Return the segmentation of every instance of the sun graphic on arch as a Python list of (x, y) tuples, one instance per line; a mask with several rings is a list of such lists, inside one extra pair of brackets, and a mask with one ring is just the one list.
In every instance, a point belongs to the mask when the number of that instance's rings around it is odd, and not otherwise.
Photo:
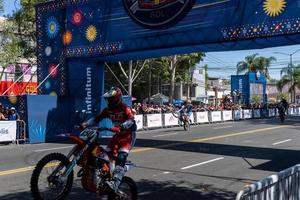
[(265, 0), (263, 6), (263, 8), (266, 14), (272, 17), (274, 17), (280, 15), (284, 10), (286, 6), (286, 1), (284, 0)]

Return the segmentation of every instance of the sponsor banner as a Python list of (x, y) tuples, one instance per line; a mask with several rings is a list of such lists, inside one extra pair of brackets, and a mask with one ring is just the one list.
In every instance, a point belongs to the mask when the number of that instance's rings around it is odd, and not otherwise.
[(143, 115), (135, 115), (135, 117), (134, 117), (136, 122), (137, 128), (137, 130), (143, 129)]
[(196, 115), (197, 123), (205, 123), (209, 122), (208, 117), (208, 112), (197, 112)]
[(158, 127), (162, 127), (162, 115), (160, 114), (148, 114), (146, 115), (147, 121), (147, 127), (149, 128)]
[(232, 111), (228, 111), (230, 110), (226, 111), (222, 111), (223, 119), (223, 121), (228, 121), (233, 119), (232, 116)]
[(195, 122), (195, 119), (194, 114), (193, 112), (190, 117), (191, 123), (192, 124), (196, 123)]
[(276, 116), (279, 116), (279, 111), (277, 107), (276, 110)]
[(295, 115), (295, 113), (294, 108), (289, 108), (288, 110), (288, 114), (291, 115)]
[(0, 124), (0, 142), (16, 141), (14, 140), (16, 140), (16, 121), (1, 121)]
[(169, 113), (165, 114), (164, 115), (164, 125), (167, 126), (173, 126), (178, 125), (178, 118), (174, 117), (173, 114)]
[(212, 122), (217, 122), (222, 121), (222, 112), (220, 111), (215, 111), (211, 112), (211, 118)]
[(300, 113), (300, 108), (299, 107), (295, 107), (297, 108), (294, 108), (295, 115), (299, 115)]
[(239, 120), (243, 118), (242, 115), (242, 110), (235, 110), (234, 113), (234, 120)]
[(269, 109), (269, 117), (275, 117), (276, 113), (276, 110), (274, 109)]
[(252, 110), (243, 110), (244, 118), (245, 119), (251, 119), (252, 117)]
[(254, 111), (253, 109), (254, 117), (255, 118), (260, 118), (261, 116), (260, 109), (255, 109)]

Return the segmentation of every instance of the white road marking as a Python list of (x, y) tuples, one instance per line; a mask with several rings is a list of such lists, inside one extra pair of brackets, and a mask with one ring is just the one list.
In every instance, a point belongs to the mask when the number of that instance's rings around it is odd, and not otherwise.
[(286, 140), (274, 143), (272, 143), (272, 145), (276, 145), (280, 144), (291, 141), (293, 139), (288, 139)]
[(169, 174), (171, 172), (165, 171), (167, 172), (163, 172), (162, 174)]
[(44, 149), (34, 150), (34, 152), (41, 152), (46, 151), (57, 150), (61, 149), (72, 148), (74, 145), (70, 146), (60, 147), (54, 148)]
[(216, 130), (218, 129), (231, 128), (234, 126), (221, 126), (223, 127), (218, 127), (212, 128)]
[(206, 164), (220, 160), (224, 159), (224, 157), (221, 157), (207, 161), (192, 165), (181, 168), (183, 170), (198, 166)]
[(154, 138), (159, 137), (169, 136), (173, 135), (177, 135), (179, 133), (169, 133), (171, 134), (167, 134), (157, 135), (153, 136)]

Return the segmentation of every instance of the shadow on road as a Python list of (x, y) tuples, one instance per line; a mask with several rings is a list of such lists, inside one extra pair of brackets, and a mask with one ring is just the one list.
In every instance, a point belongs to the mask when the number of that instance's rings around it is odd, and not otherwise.
[[(157, 182), (146, 180), (142, 180), (137, 183), (139, 191), (139, 200), (154, 200), (158, 199), (163, 200), (180, 200), (184, 199), (195, 200), (221, 200), (234, 199), (236, 194), (232, 192), (227, 191), (214, 188), (208, 185), (187, 185), (187, 183), (183, 182), (166, 181), (162, 182), (161, 181)], [(107, 199), (105, 198), (100, 198), (93, 194), (85, 191), (80, 186), (78, 181), (76, 181), (70, 195), (68, 196), (67, 200), (80, 200), (85, 199), (94, 200)], [(30, 193), (31, 192), (20, 192), (1, 196), (0, 197), (1, 200), (28, 200), (32, 199)]]
[[(300, 151), (296, 150), (256, 147), (245, 146), (225, 144), (194, 142), (171, 141), (167, 140), (140, 139), (139, 139), (135, 146), (138, 147), (149, 147), (158, 149), (162, 149), (198, 153), (212, 154), (226, 156), (231, 156), (243, 158), (261, 159), (270, 160), (266, 163), (257, 166), (253, 166), (249, 165), (250, 168), (255, 169), (269, 171), (273, 171), (278, 172), (294, 165), (300, 163), (300, 156), (299, 158)], [(155, 146), (152, 145), (155, 144)]]

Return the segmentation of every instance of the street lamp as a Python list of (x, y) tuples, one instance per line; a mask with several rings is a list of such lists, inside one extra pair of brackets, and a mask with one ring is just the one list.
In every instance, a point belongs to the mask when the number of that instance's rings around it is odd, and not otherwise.
[(295, 51), (294, 52), (289, 54), (289, 53), (278, 52), (274, 52), (274, 54), (279, 54), (286, 55), (290, 57), (290, 66), (292, 66), (293, 62), (292, 57), (293, 55), (300, 51), (300, 49), (299, 49)]

